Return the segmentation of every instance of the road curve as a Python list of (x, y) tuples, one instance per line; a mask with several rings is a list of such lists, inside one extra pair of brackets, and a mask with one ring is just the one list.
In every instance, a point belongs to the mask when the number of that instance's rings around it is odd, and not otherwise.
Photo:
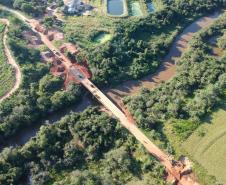
[(3, 42), (4, 46), (4, 51), (7, 58), (9, 64), (13, 67), (15, 75), (15, 83), (12, 89), (0, 98), (0, 102), (1, 102), (12, 95), (13, 93), (17, 91), (21, 83), (22, 78), (22, 74), (19, 66), (16, 62), (14, 58), (11, 53), (10, 49), (8, 48), (7, 41), (7, 36), (8, 28), (10, 25), (9, 21), (6, 19), (0, 19), (0, 21), (5, 23), (7, 25), (4, 32)]

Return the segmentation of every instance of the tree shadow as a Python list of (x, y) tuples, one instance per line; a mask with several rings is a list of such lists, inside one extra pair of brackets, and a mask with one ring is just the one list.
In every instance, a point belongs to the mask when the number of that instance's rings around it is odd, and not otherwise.
[(210, 114), (208, 114), (204, 115), (201, 119), (202, 124), (207, 124), (205, 123), (209, 124), (212, 124), (212, 122), (214, 118), (213, 116), (214, 114), (215, 113), (222, 109), (222, 110), (226, 111), (226, 103), (223, 102), (226, 102), (226, 99), (225, 98), (223, 99), (222, 100), (223, 103), (220, 105), (216, 107), (212, 110)]

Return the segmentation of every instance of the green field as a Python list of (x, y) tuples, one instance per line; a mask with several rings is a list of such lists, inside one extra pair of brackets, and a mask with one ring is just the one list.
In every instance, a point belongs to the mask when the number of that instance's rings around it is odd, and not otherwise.
[(197, 161), (207, 170), (209, 174), (215, 176), (221, 184), (226, 184), (226, 102), (225, 105), (220, 109), (216, 111), (197, 129), (182, 145), (189, 154)]
[(97, 9), (92, 12), (92, 16), (66, 16), (65, 19), (66, 20), (64, 30), (67, 40), (77, 44), (80, 47), (84, 49), (92, 49), (96, 47), (96, 42), (93, 42), (93, 36), (99, 35), (97, 34), (100, 33), (108, 33), (112, 35), (110, 36), (113, 36), (115, 31), (115, 24), (118, 20), (107, 16), (105, 12), (104, 7), (100, 0), (95, 0), (97, 1), (92, 1), (91, 5)]
[(15, 79), (13, 70), (9, 64), (7, 63), (7, 59), (4, 53), (4, 49), (3, 40), (5, 25), (1, 23), (0, 24), (0, 97), (1, 97), (7, 93), (13, 87)]

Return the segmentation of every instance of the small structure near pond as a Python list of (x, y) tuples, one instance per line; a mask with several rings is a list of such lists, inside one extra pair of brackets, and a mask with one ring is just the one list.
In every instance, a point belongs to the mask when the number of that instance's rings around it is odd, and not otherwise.
[(64, 10), (64, 13), (69, 14), (82, 14), (93, 9), (94, 8), (90, 5), (85, 3), (80, 0), (73, 0), (69, 1), (69, 2), (65, 4), (64, 8), (63, 12)]

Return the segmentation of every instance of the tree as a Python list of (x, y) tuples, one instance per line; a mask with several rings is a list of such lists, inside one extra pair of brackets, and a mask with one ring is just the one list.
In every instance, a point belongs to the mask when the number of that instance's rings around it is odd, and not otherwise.
[(57, 77), (47, 74), (48, 75), (46, 75), (40, 80), (39, 85), (39, 92), (40, 96), (42, 94), (46, 94), (50, 95), (54, 93), (56, 91), (61, 89), (63, 84), (63, 80), (61, 78)]

